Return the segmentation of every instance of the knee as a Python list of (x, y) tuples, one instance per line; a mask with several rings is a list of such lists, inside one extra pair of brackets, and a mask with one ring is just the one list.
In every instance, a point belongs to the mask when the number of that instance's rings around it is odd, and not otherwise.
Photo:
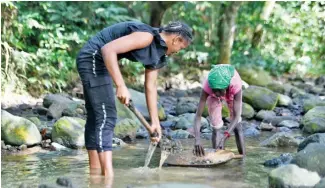
[(220, 123), (212, 123), (213, 132), (214, 131), (215, 131), (219, 130), (223, 127), (224, 123), (222, 120)]

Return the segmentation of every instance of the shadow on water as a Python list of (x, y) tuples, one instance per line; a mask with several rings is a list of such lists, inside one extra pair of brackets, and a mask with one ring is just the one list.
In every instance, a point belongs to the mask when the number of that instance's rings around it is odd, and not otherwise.
[[(268, 148), (264, 148), (259, 146), (260, 141), (270, 136), (270, 133), (262, 133), (262, 138), (258, 139), (246, 139), (247, 155), (245, 159), (235, 159), (225, 164), (212, 168), (195, 168), (173, 167), (164, 166), (159, 170), (160, 154), (160, 149), (157, 149), (152, 158), (149, 168), (143, 167), (148, 147), (148, 141), (139, 140), (137, 144), (125, 148), (114, 150), (113, 162), (115, 175), (113, 185), (113, 187), (153, 187), (169, 187), (221, 187), (225, 188), (268, 187), (268, 181), (267, 175), (271, 168), (267, 168), (262, 165), (264, 161), (278, 156), (282, 153), (287, 152), (296, 152), (295, 148), (282, 149)], [(39, 184), (52, 182), (55, 183), (57, 178), (63, 176), (71, 178), (72, 182), (80, 188), (87, 187), (104, 187), (101, 179), (98, 185), (90, 185), (92, 181), (89, 179), (88, 158), (86, 150), (71, 150), (69, 151), (59, 151), (17, 156), (3, 156), (1, 161), (2, 167), (2, 180), (1, 187), (5, 188), (18, 187), (22, 183), (37, 187)], [(234, 138), (231, 138), (226, 147), (237, 154)], [(184, 149), (192, 149), (193, 140), (183, 140), (182, 142)], [(210, 147), (210, 141), (204, 141), (205, 147)]]

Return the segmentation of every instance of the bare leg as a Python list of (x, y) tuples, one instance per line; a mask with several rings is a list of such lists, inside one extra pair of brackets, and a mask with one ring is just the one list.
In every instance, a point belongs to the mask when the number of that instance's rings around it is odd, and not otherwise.
[(102, 171), (102, 175), (112, 178), (114, 177), (112, 161), (112, 151), (104, 151), (106, 152), (102, 152), (98, 153), (99, 158), (101, 166)]
[(100, 178), (101, 172), (101, 167), (97, 150), (88, 150), (89, 162), (90, 181), (91, 184), (100, 184), (101, 180), (101, 176)]
[(243, 155), (246, 155), (245, 145), (244, 141), (244, 137), (242, 128), (242, 124), (240, 123), (239, 122), (234, 130), (236, 142), (237, 148), (239, 153)]
[(220, 145), (220, 143), (222, 136), (221, 132), (220, 130), (222, 129), (217, 129), (213, 128), (212, 137), (212, 147), (215, 149), (220, 149), (224, 149), (224, 146), (223, 145), (218, 147), (218, 148), (217, 147), (219, 143)]

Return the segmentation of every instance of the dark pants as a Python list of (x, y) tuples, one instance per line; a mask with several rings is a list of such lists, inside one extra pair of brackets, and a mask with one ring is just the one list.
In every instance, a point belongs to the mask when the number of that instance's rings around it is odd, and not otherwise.
[(117, 117), (115, 102), (115, 96), (111, 77), (107, 74), (103, 75), (96, 75), (89, 73), (79, 73), (83, 84), (83, 88), (86, 107), (87, 113), (87, 119), (85, 127), (85, 143), (87, 150), (97, 150), (98, 152), (111, 151), (112, 149), (112, 143), (113, 135)]

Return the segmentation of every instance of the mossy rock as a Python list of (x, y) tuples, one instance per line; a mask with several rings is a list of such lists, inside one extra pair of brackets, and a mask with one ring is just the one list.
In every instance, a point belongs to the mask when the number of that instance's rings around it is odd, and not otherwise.
[(243, 95), (243, 101), (246, 103), (250, 104), (254, 109), (259, 110), (273, 110), (276, 106), (279, 99), (279, 98), (278, 94), (273, 92), (270, 90), (269, 89), (257, 86), (251, 86), (244, 90)]
[(325, 101), (322, 100), (318, 98), (309, 98), (311, 99), (304, 100), (303, 109), (305, 113), (309, 111), (311, 109), (317, 106), (325, 106)]
[(271, 83), (266, 86), (266, 87), (276, 93), (285, 94), (285, 90), (286, 91), (284, 86), (283, 84), (275, 83)]
[(136, 133), (140, 126), (139, 122), (132, 119), (124, 119), (120, 121), (116, 124), (116, 125), (114, 129), (114, 133), (116, 137), (121, 139), (126, 142), (132, 142), (134, 141), (136, 137)]
[(317, 106), (319, 107), (315, 107), (307, 112), (303, 117), (302, 119), (303, 129), (304, 132), (313, 134), (314, 133), (321, 133), (325, 132), (325, 106)]
[(269, 73), (256, 67), (242, 67), (237, 70), (241, 77), (241, 79), (248, 83), (249, 85), (266, 86), (272, 82), (272, 78)]
[(242, 103), (242, 117), (248, 119), (250, 119), (254, 117), (255, 113), (254, 109), (250, 105), (246, 103)]
[(34, 123), (27, 119), (17, 116), (15, 116), (3, 110), (1, 110), (1, 132), (2, 140), (4, 140), (6, 144), (14, 145), (15, 146), (19, 146), (24, 144), (28, 146), (38, 144), (40, 143), (42, 139), (37, 127)]
[(80, 118), (72, 117), (61, 117), (54, 125), (52, 131), (52, 141), (60, 144), (67, 147), (75, 149), (82, 148), (83, 148), (85, 144), (84, 137), (85, 125), (86, 121)]

